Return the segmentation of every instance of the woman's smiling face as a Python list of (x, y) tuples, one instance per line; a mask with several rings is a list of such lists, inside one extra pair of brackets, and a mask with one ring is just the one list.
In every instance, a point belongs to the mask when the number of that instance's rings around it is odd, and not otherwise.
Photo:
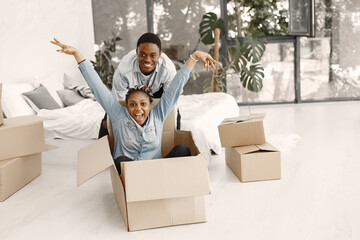
[(144, 125), (147, 118), (149, 114), (151, 107), (151, 103), (149, 97), (146, 93), (142, 92), (135, 92), (129, 97), (127, 105), (127, 108), (130, 114), (139, 125), (142, 126)]

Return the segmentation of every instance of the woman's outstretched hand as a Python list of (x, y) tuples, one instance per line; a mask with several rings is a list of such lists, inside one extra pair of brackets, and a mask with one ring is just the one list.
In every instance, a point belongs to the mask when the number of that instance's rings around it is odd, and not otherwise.
[(80, 52), (74, 47), (67, 45), (64, 44), (59, 41), (55, 38), (54, 37), (54, 41), (50, 41), (51, 43), (60, 47), (62, 48), (57, 50), (56, 51), (60, 53), (64, 53), (68, 55), (73, 55), (78, 63), (79, 63), (84, 60), (84, 58)]
[(210, 54), (203, 52), (199, 51), (195, 51), (192, 55), (194, 59), (201, 60), (204, 64), (204, 68), (208, 70), (206, 71), (209, 71), (210, 64), (214, 70), (216, 69), (215, 66), (215, 64), (220, 64), (212, 58)]
[(64, 53), (70, 55), (74, 55), (77, 49), (71, 46), (63, 44), (55, 38), (54, 37), (54, 41), (50, 41), (51, 43), (60, 47), (62, 48), (58, 50), (55, 50), (60, 53)]
[(218, 65), (221, 67), (220, 63), (214, 60), (211, 56), (211, 55), (201, 51), (195, 51), (191, 56), (186, 63), (187, 66), (192, 69), (194, 66), (197, 60), (201, 60), (204, 64), (204, 67), (208, 72), (211, 64), (211, 66), (215, 71), (216, 67), (214, 66)]

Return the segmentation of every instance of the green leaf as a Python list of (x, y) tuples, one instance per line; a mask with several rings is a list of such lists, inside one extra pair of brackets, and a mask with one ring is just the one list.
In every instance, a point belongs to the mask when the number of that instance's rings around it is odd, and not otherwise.
[(213, 44), (214, 42), (214, 30), (217, 28), (221, 29), (220, 30), (220, 35), (225, 34), (225, 24), (223, 20), (224, 19), (219, 18), (218, 19), (216, 14), (212, 12), (207, 12), (209, 13), (204, 14), (200, 23), (199, 32), (201, 40), (205, 45)]
[(260, 64), (254, 64), (253, 66), (252, 64), (248, 70), (246, 67), (242, 69), (240, 77), (240, 81), (242, 82), (243, 87), (253, 92), (258, 92), (262, 89), (263, 85), (264, 71), (263, 66), (262, 68)]
[(244, 56), (249, 62), (256, 63), (260, 61), (266, 49), (266, 39), (258, 36), (256, 35), (250, 35), (250, 34), (245, 36), (242, 40), (240, 44), (241, 46), (241, 50)]

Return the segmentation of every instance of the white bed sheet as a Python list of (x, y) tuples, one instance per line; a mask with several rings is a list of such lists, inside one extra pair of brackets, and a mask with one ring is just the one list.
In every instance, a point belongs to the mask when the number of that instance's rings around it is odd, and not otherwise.
[[(195, 143), (201, 153), (210, 160), (210, 148), (217, 154), (221, 154), (221, 146), (218, 131), (218, 126), (224, 118), (239, 116), (239, 109), (235, 100), (231, 95), (224, 93), (207, 93), (196, 95), (181, 95), (178, 102), (178, 106), (181, 116), (181, 130), (191, 131)], [(47, 110), (43, 109), (38, 112), (38, 116), (50, 118), (44, 121), (45, 134), (47, 140), (56, 138), (69, 139), (97, 139), (101, 121), (105, 113), (99, 103), (90, 99), (86, 99), (72, 106), (64, 108), (52, 110)]]
[(50, 119), (44, 121), (45, 137), (47, 140), (56, 138), (67, 139), (95, 139), (98, 137), (100, 126), (101, 121), (104, 116), (105, 112), (101, 106), (98, 102), (91, 99), (86, 99), (81, 101), (74, 105), (67, 107), (58, 109), (50, 110), (42, 109), (38, 112), (38, 116), (44, 117)]

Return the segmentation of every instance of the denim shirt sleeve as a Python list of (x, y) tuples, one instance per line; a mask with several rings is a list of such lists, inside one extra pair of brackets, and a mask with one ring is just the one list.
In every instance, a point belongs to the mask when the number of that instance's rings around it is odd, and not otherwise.
[(180, 70), (178, 71), (170, 85), (168, 89), (164, 93), (161, 98), (159, 102), (154, 108), (155, 113), (159, 118), (162, 122), (166, 119), (167, 115), (171, 112), (177, 101), (179, 97), (182, 92), (184, 86), (187, 82), (189, 78), (190, 74), (192, 70), (184, 64)]
[(90, 63), (86, 60), (78, 66), (83, 76), (88, 84), (96, 99), (101, 105), (113, 121), (114, 120), (118, 118), (118, 114), (122, 111), (122, 107), (116, 100), (111, 93), (103, 83), (100, 78), (96, 71), (93, 68)]

